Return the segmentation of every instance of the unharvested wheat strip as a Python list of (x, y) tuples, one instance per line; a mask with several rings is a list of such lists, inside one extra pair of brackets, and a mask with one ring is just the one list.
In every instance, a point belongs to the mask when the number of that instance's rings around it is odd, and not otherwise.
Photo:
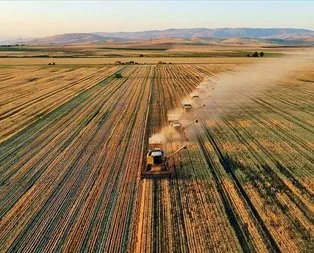
[[(185, 218), (184, 221), (185, 221), (185, 225), (188, 241), (189, 250), (191, 250), (197, 252), (201, 249), (199, 247), (200, 245), (196, 242), (197, 240), (197, 232), (196, 232), (192, 223), (193, 220), (195, 220), (197, 215), (193, 209), (191, 203), (187, 203), (189, 202), (185, 199), (186, 196), (183, 197), (184, 205), (186, 206), (183, 210)], [(190, 215), (187, 214), (186, 211), (189, 210)], [(190, 218), (190, 216), (192, 220), (191, 222)], [(196, 203), (192, 203), (195, 204), (196, 206)], [(195, 210), (198, 211), (200, 210)]]
[[(183, 223), (182, 217), (180, 220), (180, 214), (182, 209), (181, 209), (178, 196), (177, 187), (177, 180), (174, 179), (172, 183), (171, 181), (170, 188), (170, 199), (171, 203), (170, 204), (172, 208), (171, 209), (171, 217), (169, 221), (169, 224), (173, 233), (171, 236), (173, 238), (174, 244), (174, 248), (176, 249), (180, 249), (181, 251), (185, 251), (187, 246), (185, 244), (182, 239), (182, 233), (186, 232), (181, 228), (181, 224), (179, 223)], [(173, 144), (175, 143), (171, 143), (168, 149), (168, 152), (174, 152), (177, 146)], [(179, 165), (178, 166), (177, 160), (173, 157), (173, 162), (176, 167), (177, 170)]]
[[(207, 209), (205, 213), (207, 222), (207, 230), (209, 234), (210, 238), (207, 243), (209, 248), (206, 249), (208, 250), (212, 250), (216, 251), (217, 247), (218, 247), (217, 242), (218, 238), (226, 236), (224, 235), (216, 235), (216, 231), (218, 227), (218, 225), (217, 224), (221, 214), (218, 212), (214, 202), (212, 205), (207, 202), (205, 203), (207, 204), (203, 207)], [(203, 190), (204, 197), (203, 195), (204, 203), (206, 200), (206, 195), (211, 194), (209, 193), (208, 192), (208, 185), (205, 185), (205, 187), (201, 187), (201, 190)], [(233, 242), (229, 241), (228, 244)], [(215, 196), (212, 197), (215, 198)]]
[[(179, 229), (181, 238), (180, 237), (181, 245), (181, 250), (185, 252), (187, 252), (191, 247), (191, 243), (193, 243), (189, 241), (188, 235), (189, 231), (187, 229), (186, 223), (187, 221), (185, 217), (185, 209), (186, 211), (184, 204), (184, 192), (181, 186), (179, 178), (175, 183), (176, 184), (175, 191), (176, 189), (177, 202), (178, 214), (180, 215), (176, 221), (178, 224)], [(175, 143), (174, 147), (175, 147), (174, 151), (178, 149), (182, 143)], [(175, 157), (175, 160), (177, 160), (177, 165), (181, 167), (181, 159), (177, 159)], [(177, 158), (181, 157), (180, 153), (177, 157)], [(182, 214), (182, 218), (180, 217)]]

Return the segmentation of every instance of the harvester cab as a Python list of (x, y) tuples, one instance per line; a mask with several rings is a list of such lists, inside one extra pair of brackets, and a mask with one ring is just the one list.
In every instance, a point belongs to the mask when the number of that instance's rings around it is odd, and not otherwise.
[(182, 106), (182, 112), (185, 113), (189, 113), (193, 111), (193, 109), (192, 105), (188, 103), (184, 103)]
[(149, 171), (164, 171), (166, 166), (166, 158), (165, 153), (162, 149), (158, 148), (153, 148), (153, 149), (148, 151), (147, 156), (147, 168), (145, 168)]
[(149, 138), (148, 151), (146, 157), (146, 166), (144, 170), (142, 170), (141, 177), (143, 178), (148, 177), (156, 177), (154, 176), (164, 177), (168, 176), (170, 173), (168, 169), (167, 171), (167, 161), (166, 154), (162, 147), (162, 143), (158, 142), (154, 142), (150, 139)]
[(197, 101), (201, 98), (197, 95), (193, 95), (192, 97), (191, 95), (191, 99), (195, 101)]
[(179, 121), (175, 120), (169, 123), (170, 127), (179, 132), (183, 131), (183, 129), (182, 125)]
[(170, 176), (173, 172), (173, 168), (167, 165), (169, 164), (167, 158), (172, 157), (178, 153), (183, 149), (186, 149), (186, 146), (183, 146), (179, 149), (167, 157), (166, 153), (162, 148), (162, 143), (157, 142), (153, 142), (149, 140), (148, 150), (146, 158), (146, 165), (142, 170), (141, 174), (141, 178), (157, 178), (170, 177)]
[(186, 129), (191, 126), (195, 123), (198, 123), (198, 120), (196, 119), (186, 125), (183, 126), (179, 121), (173, 121), (170, 123), (170, 127), (171, 127), (175, 130), (179, 132), (183, 132)]

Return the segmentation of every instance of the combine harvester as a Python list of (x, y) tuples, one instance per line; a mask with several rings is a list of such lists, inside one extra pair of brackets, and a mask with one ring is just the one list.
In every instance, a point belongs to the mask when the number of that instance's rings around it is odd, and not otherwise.
[(193, 109), (192, 104), (188, 103), (184, 103), (183, 105), (182, 103), (182, 113), (189, 113), (193, 112)]
[(162, 147), (163, 146), (161, 142), (153, 142), (150, 138), (149, 140), (149, 144), (148, 148), (149, 148), (146, 158), (146, 165), (142, 170), (141, 174), (141, 178), (159, 178), (170, 177), (173, 172), (173, 167), (168, 165), (168, 160), (173, 157), (177, 154), (184, 149), (188, 149), (186, 145), (184, 145), (168, 156), (166, 154)]
[(199, 95), (192, 95), (191, 98), (193, 101), (198, 101), (200, 99)]
[[(151, 138), (149, 139), (148, 152), (146, 158), (146, 165), (144, 169), (142, 169), (141, 178), (157, 178), (170, 177), (173, 172), (173, 167), (168, 165), (168, 160), (173, 157), (181, 151), (188, 148), (184, 145), (168, 156), (167, 156), (165, 151), (164, 151), (162, 143), (157, 141), (153, 141)], [(170, 126), (176, 131), (181, 134), (183, 134), (185, 129), (191, 126), (195, 123), (199, 123), (197, 119), (194, 120), (187, 125), (183, 127), (179, 121), (175, 120), (170, 121)]]
[(205, 104), (202, 105), (195, 108), (193, 108), (192, 104), (188, 103), (184, 103), (183, 105), (182, 103), (182, 114), (189, 114), (193, 113), (197, 110), (201, 109), (201, 108), (205, 107)]
[[(184, 145), (168, 156), (167, 155), (163, 148), (163, 143), (154, 141), (150, 137), (149, 139), (148, 151), (146, 157), (146, 166), (143, 166), (141, 173), (141, 179), (146, 178), (157, 178), (170, 177), (173, 172), (173, 166), (169, 166), (168, 162), (170, 157), (171, 158), (178, 154), (181, 150), (187, 149), (187, 145)], [(191, 126), (195, 123), (198, 123), (198, 120), (196, 119), (183, 127), (179, 120), (175, 119), (176, 120), (168, 120), (169, 126), (173, 129), (178, 133), (182, 135), (187, 128)], [(191, 103), (183, 103), (182, 105), (181, 112), (184, 117), (189, 116), (194, 116), (195, 111), (205, 107), (205, 104), (194, 108)], [(198, 102), (202, 101), (198, 95), (191, 96), (192, 101)]]
[[(207, 92), (205, 93), (209, 93), (204, 97), (200, 98), (200, 96), (196, 94), (195, 95), (191, 95), (191, 97), (192, 101), (198, 105), (199, 103), (203, 101), (208, 99), (208, 98), (212, 97), (211, 93)], [(204, 104), (203, 106), (205, 106)]]
[(169, 120), (169, 126), (176, 131), (180, 133), (183, 133), (185, 129), (186, 129), (195, 123), (198, 123), (198, 120), (196, 119), (194, 120), (188, 124), (184, 126), (177, 120)]

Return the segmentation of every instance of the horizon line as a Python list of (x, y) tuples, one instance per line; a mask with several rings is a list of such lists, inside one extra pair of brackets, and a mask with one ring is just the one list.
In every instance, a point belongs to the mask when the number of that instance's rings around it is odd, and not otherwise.
[(70, 32), (58, 33), (51, 35), (43, 36), (46, 37), (59, 35), (68, 34), (85, 34), (104, 33), (138, 33), (142, 32), (161, 31), (174, 30), (178, 30), (191, 29), (189, 30), (196, 29), (206, 29), (210, 30), (223, 29), (290, 29), (301, 30), (305, 30), (309, 31), (314, 32), (314, 28), (313, 30), (308, 28), (285, 27), (224, 27), (208, 28), (204, 27), (182, 28), (175, 28), (171, 27), (173, 28), (155, 29), (146, 30), (128, 31), (120, 31), (112, 32), (104, 31), (84, 32)]

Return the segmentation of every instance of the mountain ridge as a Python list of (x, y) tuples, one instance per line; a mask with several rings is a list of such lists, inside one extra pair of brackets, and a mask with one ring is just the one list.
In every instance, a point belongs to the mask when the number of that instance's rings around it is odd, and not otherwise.
[(227, 39), (231, 38), (256, 39), (298, 40), (306, 40), (314, 37), (314, 31), (308, 29), (290, 28), (217, 28), (213, 29), (205, 28), (169, 28), (171, 29), (159, 30), (152, 30), (133, 32), (103, 32), (81, 33), (69, 33), (59, 34), (41, 38), (31, 39), (25, 42), (31, 44), (66, 44), (89, 43), (98, 43), (111, 41), (118, 42), (149, 40), (165, 38), (182, 38), (190, 40), (197, 38)]

